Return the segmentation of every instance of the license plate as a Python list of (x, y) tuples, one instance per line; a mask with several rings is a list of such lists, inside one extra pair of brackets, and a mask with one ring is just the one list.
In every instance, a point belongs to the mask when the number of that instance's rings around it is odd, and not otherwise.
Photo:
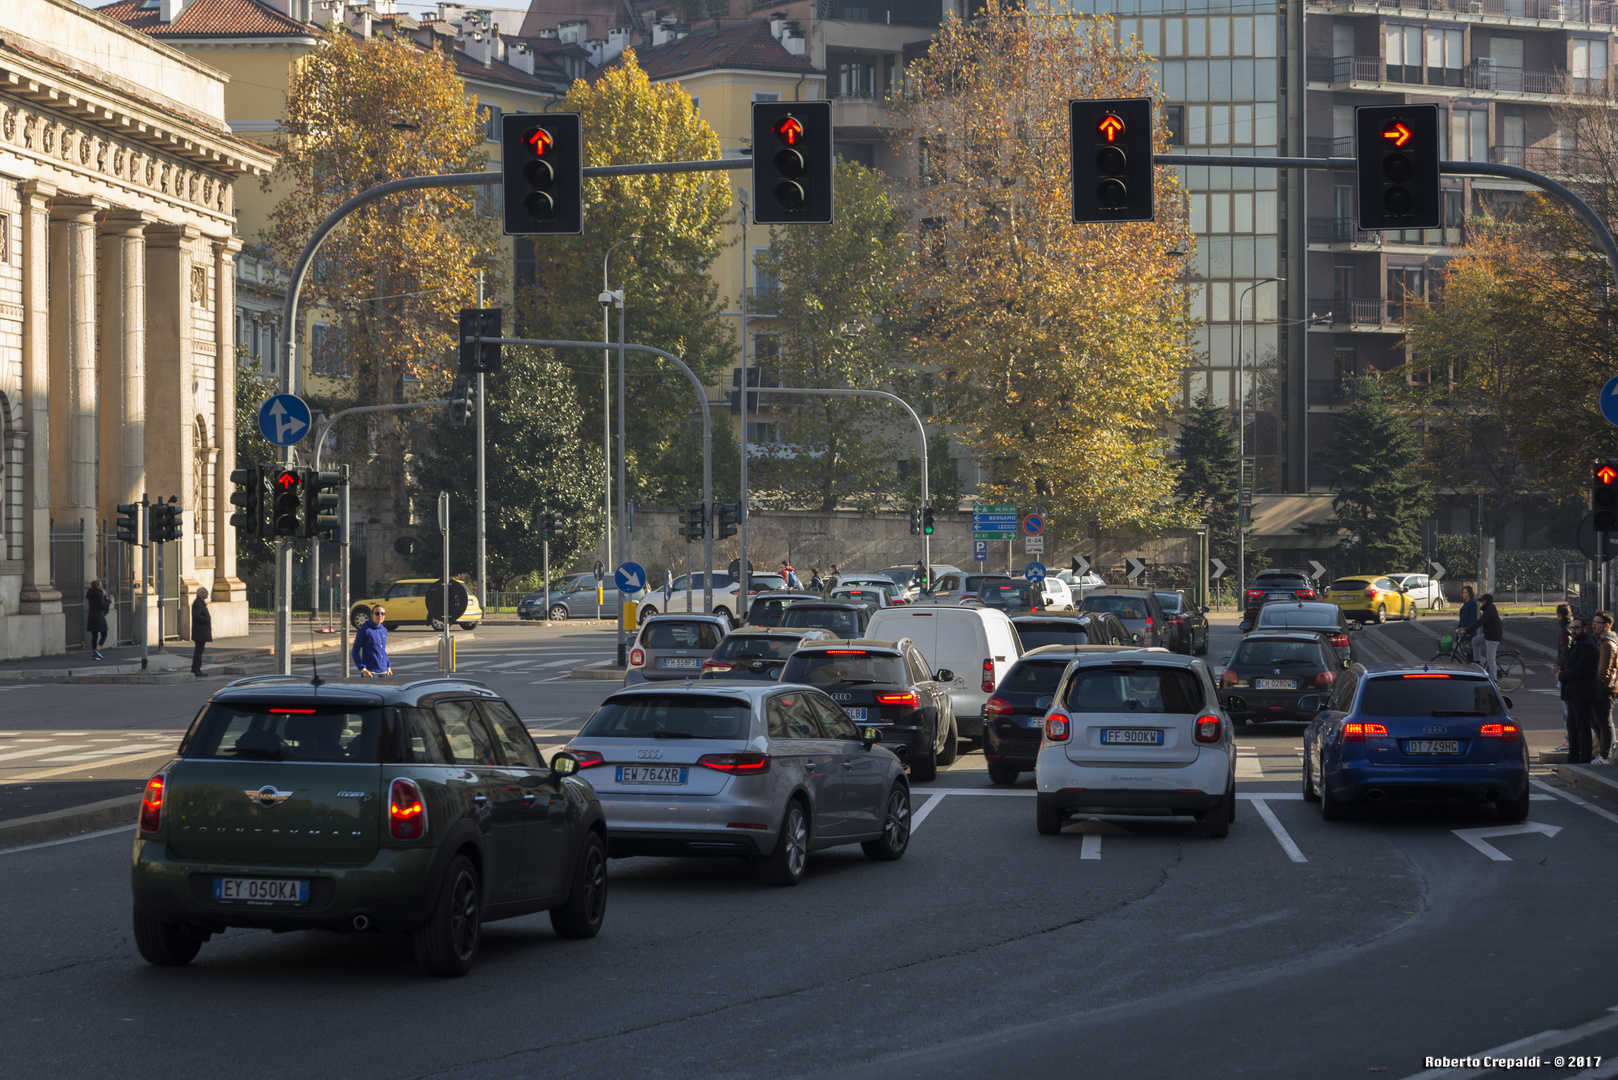
[(1461, 754), (1459, 740), (1405, 740), (1405, 752), (1415, 754)]
[(243, 902), (253, 904), (303, 904), (308, 902), (309, 881), (305, 880), (282, 879), (236, 878), (217, 877), (214, 882), (213, 897), (217, 900)]
[(1274, 600), (1284, 600), (1292, 597), (1293, 593), (1283, 592), (1272, 592), (1267, 594), (1267, 599)]
[(844, 706), (843, 710), (851, 720), (858, 721), (865, 721), (867, 718), (867, 708), (863, 707), (850, 707)]
[(701, 663), (700, 658), (692, 657), (665, 657), (660, 659), (660, 667), (667, 669), (690, 669), (699, 668)]
[(649, 784), (680, 785), (687, 782), (687, 769), (683, 767), (660, 766), (656, 767), (642, 766), (618, 766), (616, 776), (617, 782), (628, 784)]
[(1162, 729), (1103, 729), (1101, 733), (1101, 743), (1112, 745), (1123, 744), (1140, 745), (1163, 745), (1164, 733)]
[(1297, 680), (1289, 679), (1255, 679), (1254, 684), (1256, 689), (1281, 689), (1288, 690), (1297, 688)]

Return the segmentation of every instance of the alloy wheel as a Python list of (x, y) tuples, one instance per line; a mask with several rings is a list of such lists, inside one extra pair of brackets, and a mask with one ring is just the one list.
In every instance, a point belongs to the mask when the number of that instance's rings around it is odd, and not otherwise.
[(470, 872), (463, 871), (456, 881), (451, 902), (450, 930), (452, 943), (458, 957), (465, 961), (476, 951), (480, 930), (480, 914), (476, 883)]
[(787, 860), (789, 870), (795, 876), (800, 875), (805, 869), (807, 852), (806, 827), (803, 812), (800, 806), (795, 804), (788, 812), (787, 826), (784, 832), (783, 840), (788, 845)]
[(888, 845), (894, 850), (901, 850), (907, 845), (910, 829), (910, 817), (909, 800), (904, 791), (895, 789), (889, 796), (885, 825), (885, 832)]

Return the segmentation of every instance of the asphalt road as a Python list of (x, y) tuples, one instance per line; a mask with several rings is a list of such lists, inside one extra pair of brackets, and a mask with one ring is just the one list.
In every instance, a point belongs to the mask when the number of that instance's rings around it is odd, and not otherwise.
[[(868, 862), (855, 847), (816, 855), (801, 887), (768, 889), (739, 861), (615, 860), (606, 929), (592, 942), (561, 941), (541, 916), (490, 925), (478, 969), (453, 984), (417, 977), (401, 938), (231, 931), (212, 940), (188, 969), (153, 970), (137, 958), (128, 927), (128, 832), (0, 854), (0, 1040), (9, 1072), (131, 1078), (224, 1073), (365, 1077), (972, 1077), (1016, 1075), (1106, 1077), (1447, 1077), (1504, 1075), (1475, 1069), (1430, 1073), (1427, 1057), (1475, 1055), (1525, 1039), (1516, 1055), (1609, 1054), (1602, 1067), (1530, 1069), (1533, 1077), (1618, 1077), (1618, 972), (1608, 959), (1618, 892), (1618, 806), (1541, 778), (1530, 831), (1477, 837), (1497, 822), (1485, 811), (1381, 812), (1338, 825), (1298, 798), (1300, 728), (1286, 724), (1243, 729), (1238, 818), (1228, 840), (1207, 840), (1193, 822), (1087, 818), (1052, 838), (1034, 832), (1031, 782), (996, 790), (973, 753), (917, 791), (917, 828), (907, 857), (893, 865)], [(510, 699), (546, 742), (563, 739), (614, 684), (554, 681), (564, 659), (610, 656), (608, 632), (488, 626), (461, 665)], [(1558, 709), (1549, 694), (1519, 693), (1517, 711), (1548, 741)], [(1210, 659), (1229, 651), (1235, 630), (1218, 627)], [(212, 686), (148, 688), (189, 694), (192, 709)], [(1385, 630), (1359, 639), (1370, 660)], [(8, 708), (0, 729), (21, 729)]]

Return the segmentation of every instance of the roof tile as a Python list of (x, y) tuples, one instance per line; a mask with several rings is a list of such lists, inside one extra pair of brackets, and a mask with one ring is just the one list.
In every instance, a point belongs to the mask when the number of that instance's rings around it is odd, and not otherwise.
[(295, 35), (304, 36), (319, 35), (319, 29), (291, 18), (256, 0), (193, 0), (172, 23), (163, 23), (158, 7), (147, 7), (147, 0), (117, 0), (97, 11), (136, 30), (154, 37), (186, 37), (213, 36), (234, 37), (263, 35), (284, 36)]

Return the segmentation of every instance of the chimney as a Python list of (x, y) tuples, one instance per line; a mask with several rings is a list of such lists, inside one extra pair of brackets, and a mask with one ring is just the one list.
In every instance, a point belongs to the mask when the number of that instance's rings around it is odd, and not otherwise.
[(628, 27), (609, 28), (605, 46), (603, 63), (608, 63), (620, 56), (628, 44), (630, 31)]
[(663, 20), (652, 27), (652, 46), (657, 47), (678, 40), (679, 36), (676, 32), (677, 22)]
[(159, 7), (161, 21), (166, 24), (172, 23), (182, 14), (188, 0), (160, 0)]
[(558, 31), (558, 38), (562, 44), (581, 44), (588, 25), (585, 20), (568, 20), (559, 24)]
[(781, 43), (790, 54), (797, 56), (804, 56), (806, 51), (806, 38), (797, 20), (792, 20), (785, 29), (781, 38)]
[(490, 40), (483, 34), (479, 32), (475, 32), (469, 35), (463, 35), (464, 50), (468, 58), (486, 66), (490, 64), (493, 51)]
[(501, 61), (507, 61), (508, 45), (505, 39), (501, 36), (498, 23), (491, 26), (491, 42), (493, 49), (493, 59)]
[(507, 57), (507, 62), (518, 69), (529, 75), (534, 75), (534, 54), (525, 43), (517, 41), (509, 46)]
[(594, 67), (601, 67), (605, 62), (605, 41), (601, 39), (588, 39), (583, 44), (590, 54), (590, 64)]
[(783, 12), (777, 11), (769, 14), (768, 19), (772, 36), (778, 40), (782, 39), (783, 33), (788, 23), (787, 15)]

